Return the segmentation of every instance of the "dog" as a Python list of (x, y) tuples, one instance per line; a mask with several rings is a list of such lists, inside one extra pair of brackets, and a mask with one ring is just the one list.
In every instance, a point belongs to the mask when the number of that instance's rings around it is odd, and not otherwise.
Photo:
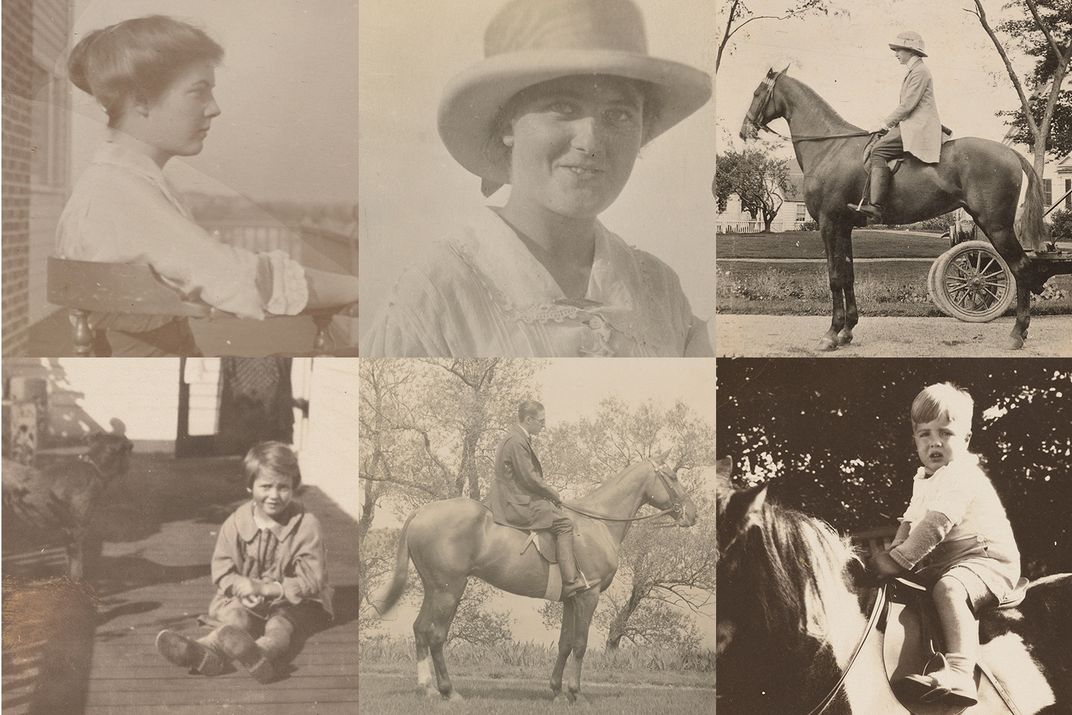
[(96, 500), (109, 482), (127, 472), (133, 443), (121, 434), (96, 434), (90, 438), (88, 451), (75, 459), (67, 459), (46, 469), (37, 469), (4, 458), (2, 473), (2, 499), (4, 508), (25, 523), (48, 534), (62, 536), (67, 553), (69, 578), (82, 581), (85, 574), (85, 545)]

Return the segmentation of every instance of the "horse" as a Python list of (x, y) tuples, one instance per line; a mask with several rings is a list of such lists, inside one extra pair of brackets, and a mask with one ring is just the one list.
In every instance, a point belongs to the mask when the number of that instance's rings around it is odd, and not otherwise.
[[(1030, 321), (1030, 293), (1040, 293), (1049, 275), (1027, 253), (1042, 251), (1046, 239), (1041, 184), (1032, 166), (1018, 152), (1000, 143), (968, 136), (943, 143), (938, 165), (926, 164), (907, 153), (893, 178), (884, 208), (884, 218), (888, 224), (905, 224), (932, 218), (960, 207), (968, 212), (1012, 270), (1017, 282), (1016, 320), (1008, 341), (1009, 349), (1022, 349)], [(788, 67), (777, 73), (771, 68), (754, 93), (739, 134), (747, 142), (776, 118), (786, 118), (797, 160), (804, 175), (804, 200), (810, 214), (818, 220), (825, 251), (833, 308), (831, 327), (820, 340), (820, 350), (834, 350), (851, 342), (858, 319), (851, 240), (853, 227), (865, 225), (864, 219), (848, 206), (860, 203), (866, 189), (865, 149), (875, 136), (847, 122), (811, 88), (786, 74)]]
[[(412, 560), (424, 587), (423, 601), (413, 627), (415, 637), (418, 687), (429, 698), (461, 699), (451, 682), (443, 652), (447, 634), (470, 576), (474, 576), (499, 589), (524, 596), (559, 600), (549, 587), (549, 577), (557, 580), (558, 565), (549, 564), (530, 546), (527, 532), (494, 523), (490, 509), (474, 499), (456, 498), (425, 504), (405, 522), (400, 536), (393, 576), (384, 593), (372, 603), (380, 615), (385, 615), (400, 597), (407, 581), (408, 562)], [(683, 490), (674, 472), (663, 464), (665, 456), (632, 464), (579, 500), (563, 505), (574, 513), (576, 563), (590, 587), (565, 600), (556, 660), (549, 683), (556, 702), (585, 702), (580, 692), (580, 677), (591, 621), (601, 593), (612, 584), (618, 565), (618, 549), (634, 520), (670, 514), (682, 528), (696, 523), (696, 505)], [(645, 503), (662, 510), (655, 515), (635, 516)], [(563, 695), (563, 671), (571, 654), (573, 658)], [(431, 684), (433, 667), (437, 685)]]
[[(716, 574), (717, 592), (716, 698), (718, 712), (723, 715), (805, 715), (908, 714), (888, 684), (880, 639), (871, 630), (879, 592), (849, 544), (823, 521), (766, 500), (766, 486), (734, 491), (725, 472), (718, 474)], [(1072, 622), (1065, 615), (1072, 604), (1072, 573), (1042, 578), (1028, 585), (1024, 601), (1015, 608), (988, 611), (980, 620), (981, 653), (1020, 713), (1067, 713), (1072, 705)], [(1010, 712), (997, 696), (986, 698), (980, 689), (980, 703), (964, 711), (970, 715)], [(917, 712), (958, 712), (955, 708)]]

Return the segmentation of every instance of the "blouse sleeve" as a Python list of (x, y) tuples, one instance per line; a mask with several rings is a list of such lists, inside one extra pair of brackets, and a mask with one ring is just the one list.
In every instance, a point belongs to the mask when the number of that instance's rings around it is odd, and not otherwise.
[(211, 577), (219, 593), (228, 594), (229, 590), (236, 579), (242, 576), (239, 563), (240, 557), (236, 550), (238, 535), (233, 516), (225, 520), (220, 529), (216, 542), (211, 562)]
[(94, 183), (65, 214), (61, 228), (60, 250), (66, 257), (109, 262), (143, 263), (150, 266), (167, 282), (186, 296), (246, 318), (263, 318), (266, 313), (295, 314), (304, 309), (308, 299), (308, 289), (303, 268), (281, 251), (259, 254), (221, 243), (180, 213), (154, 184), (122, 172), (111, 172), (108, 176)]

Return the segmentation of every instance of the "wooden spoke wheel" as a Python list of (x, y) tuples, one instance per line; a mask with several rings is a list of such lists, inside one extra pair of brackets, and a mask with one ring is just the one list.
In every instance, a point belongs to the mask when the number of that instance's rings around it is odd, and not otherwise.
[(939, 257), (932, 266), (928, 280), (928, 289), (933, 302), (946, 314), (966, 322), (988, 322), (1004, 314), (1015, 298), (1016, 288), (1015, 280), (1008, 265), (987, 241), (974, 240), (957, 244)]

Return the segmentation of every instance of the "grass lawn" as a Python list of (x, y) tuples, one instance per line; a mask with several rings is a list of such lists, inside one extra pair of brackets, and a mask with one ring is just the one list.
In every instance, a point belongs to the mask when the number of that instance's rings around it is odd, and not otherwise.
[[(716, 258), (823, 258), (825, 254), (821, 234), (817, 231), (791, 231), (771, 234), (719, 234), (716, 239)], [(855, 258), (898, 258), (911, 257), (936, 258), (949, 248), (948, 240), (937, 234), (929, 236), (862, 229), (856, 229), (853, 233), (853, 254)]]
[[(722, 263), (717, 267), (717, 309), (719, 313), (794, 315), (828, 315), (832, 309), (826, 268), (822, 263), (787, 263), (774, 265), (758, 262)], [(857, 263), (855, 267), (857, 301), (861, 315), (908, 316), (938, 316), (942, 313), (930, 301), (925, 284), (930, 262), (891, 262)], [(1055, 314), (1072, 314), (1072, 276), (1065, 275), (1052, 278), (1048, 284), (1054, 297), (1045, 301), (1033, 296), (1032, 313), (1036, 315)]]

